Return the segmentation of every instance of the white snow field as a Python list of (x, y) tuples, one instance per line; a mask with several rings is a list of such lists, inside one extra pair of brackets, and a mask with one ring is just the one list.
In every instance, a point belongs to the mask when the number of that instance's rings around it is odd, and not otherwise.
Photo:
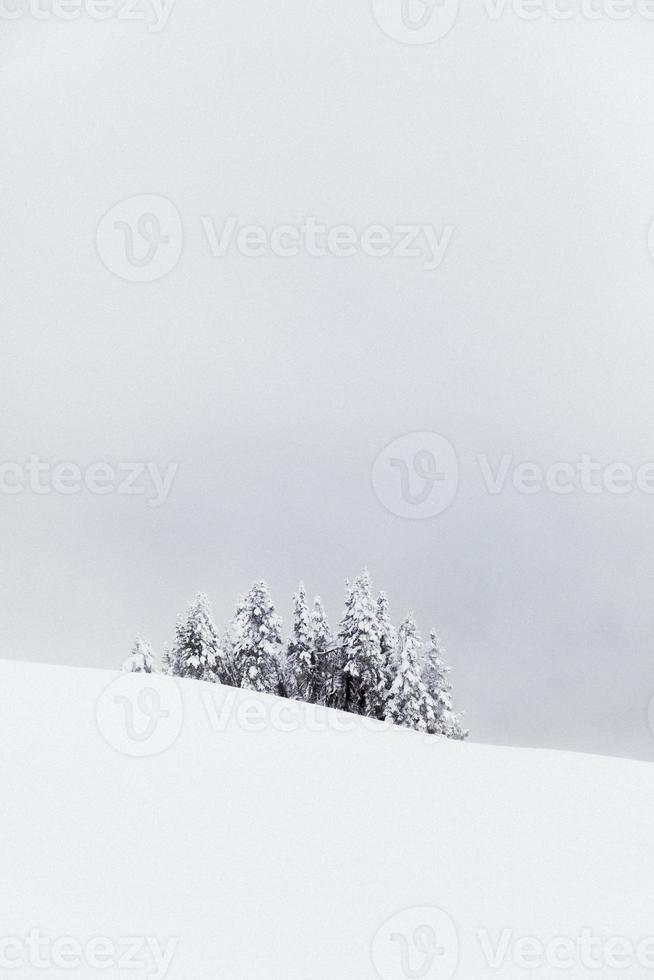
[(159, 677), (6, 662), (0, 662), (0, 750), (2, 754), (0, 976), (54, 978), (167, 977), (171, 980), (388, 980), (505, 977), (654, 977), (654, 769), (650, 764), (563, 753), (445, 742), (248, 692)]

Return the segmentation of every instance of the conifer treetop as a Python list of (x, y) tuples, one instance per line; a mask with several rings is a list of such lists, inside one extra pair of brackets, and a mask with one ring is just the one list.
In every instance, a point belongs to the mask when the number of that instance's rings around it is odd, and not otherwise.
[(219, 643), (218, 632), (212, 617), (210, 603), (206, 594), (199, 592), (188, 605), (185, 617), (180, 617), (177, 622), (175, 643), (169, 659), (175, 674), (182, 677), (212, 680), (218, 663)]
[(279, 690), (279, 681), (281, 646), (281, 619), (276, 613), (268, 588), (264, 580), (255, 582), (245, 597), (238, 618), (238, 633), (234, 645), (234, 655), (243, 688), (256, 691), (275, 693)]
[(394, 723), (425, 732), (432, 730), (435, 720), (435, 711), (433, 698), (423, 679), (421, 668), (422, 644), (413, 613), (409, 613), (402, 622), (398, 635), (397, 671), (388, 696), (387, 711), (389, 719)]
[(122, 668), (123, 672), (144, 673), (152, 673), (154, 669), (154, 662), (155, 658), (154, 653), (150, 644), (139, 636), (137, 636), (129, 656), (123, 663)]

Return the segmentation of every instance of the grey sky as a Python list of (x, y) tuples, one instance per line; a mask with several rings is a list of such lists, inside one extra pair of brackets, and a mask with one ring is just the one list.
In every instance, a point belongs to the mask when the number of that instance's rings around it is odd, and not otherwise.
[[(23, 461), (32, 454), (53, 462), (139, 461), (180, 467), (166, 504), (152, 509), (141, 495), (4, 494), (0, 509), (3, 547), (1, 649), (3, 656), (89, 666), (118, 666), (138, 630), (161, 650), (186, 602), (198, 588), (210, 594), (221, 627), (253, 578), (265, 576), (286, 622), (298, 578), (323, 595), (333, 625), (341, 612), (344, 579), (368, 565), (376, 586), (387, 589), (395, 619), (413, 607), (424, 635), (437, 624), (454, 667), (455, 694), (475, 740), (654, 758), (646, 708), (654, 689), (653, 504), (649, 494), (486, 492), (476, 456), (549, 464), (588, 454), (603, 464), (654, 460), (653, 311), (654, 269), (646, 238), (654, 213), (654, 22), (543, 18), (531, 23), (510, 12), (495, 22), (477, 5), (465, 6), (452, 32), (432, 45), (406, 45), (383, 34), (366, 2), (280, 0), (276, 4), (179, 0), (159, 34), (140, 22), (21, 18), (3, 23), (3, 229), (0, 259), (6, 282), (3, 305), (2, 461)], [(314, 216), (325, 225), (455, 227), (442, 266), (428, 273), (416, 258), (211, 255), (200, 220), (209, 215), (219, 229), (229, 216), (270, 229)], [(459, 492), (449, 509), (429, 520), (404, 520), (385, 509), (371, 490), (371, 466), (381, 448), (406, 432), (439, 432), (455, 446), (460, 468)], [(185, 242), (177, 267), (157, 282), (127, 282), (105, 269), (95, 248), (96, 227), (109, 208), (137, 194), (164, 195), (181, 213)]]

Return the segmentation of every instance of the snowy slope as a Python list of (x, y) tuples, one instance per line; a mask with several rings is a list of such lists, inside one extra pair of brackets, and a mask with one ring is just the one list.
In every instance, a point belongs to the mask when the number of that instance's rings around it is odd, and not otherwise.
[[(576, 755), (443, 742), (266, 697), (188, 682), (87, 670), (0, 662), (0, 741), (2, 788), (0, 827), (1, 933), (1, 954), (24, 965), (6, 976), (70, 977), (167, 976), (172, 980), (361, 980), (380, 976), (385, 980), (538, 976), (613, 976), (578, 962), (566, 971), (547, 961), (532, 973), (521, 968), (525, 936), (547, 945), (556, 935), (576, 943), (585, 929), (602, 940), (597, 955), (618, 957), (620, 936), (635, 942), (654, 934), (654, 769), (647, 764)], [(138, 952), (142, 968), (129, 971), (117, 958), (126, 955), (128, 937), (148, 939), (175, 953), (167, 972)], [(48, 971), (31, 964), (27, 935), (36, 928)], [(653, 971), (636, 963), (614, 975), (642, 978)], [(77, 962), (73, 939), (79, 944), (82, 965), (75, 973), (60, 964)], [(499, 969), (488, 961), (503, 934)]]

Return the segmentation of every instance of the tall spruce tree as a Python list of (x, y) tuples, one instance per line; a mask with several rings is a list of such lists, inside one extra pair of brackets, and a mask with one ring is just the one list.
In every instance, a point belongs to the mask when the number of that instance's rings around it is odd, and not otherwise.
[(220, 638), (218, 656), (218, 667), (216, 672), (219, 676), (219, 683), (235, 687), (240, 687), (240, 678), (236, 669), (234, 653), (234, 649), (236, 633), (236, 617), (229, 625), (224, 633)]
[(407, 615), (400, 627), (398, 638), (397, 671), (391, 687), (387, 702), (387, 717), (392, 723), (424, 732), (431, 731), (435, 722), (435, 711), (434, 700), (422, 678), (423, 654), (422, 643), (413, 615)]
[(289, 671), (286, 654), (281, 644), (275, 652), (273, 659), (273, 674), (274, 680), (273, 693), (280, 697), (287, 698), (292, 698), (294, 689), (293, 684)]
[(235, 664), (241, 687), (253, 691), (282, 694), (286, 685), (285, 673), (281, 653), (281, 620), (275, 611), (266, 582), (260, 581), (254, 584), (243, 600), (242, 606), (237, 614), (237, 627), (233, 650)]
[(171, 647), (165, 646), (162, 658), (162, 674), (170, 676), (177, 676), (177, 667), (175, 650), (175, 646)]
[(242, 666), (237, 651), (243, 632), (246, 613), (246, 597), (242, 594), (238, 599), (235, 612), (222, 638), (221, 647), (224, 653), (224, 659), (230, 668), (233, 686), (242, 687)]
[(313, 627), (304, 584), (300, 583), (298, 590), (293, 597), (293, 617), (291, 634), (287, 644), (286, 657), (290, 689), (293, 695), (304, 701), (310, 701), (315, 685), (316, 659), (315, 655)]
[(388, 601), (386, 593), (381, 591), (377, 600), (377, 619), (379, 628), (381, 655), (384, 667), (384, 687), (387, 694), (394, 679), (396, 669), (397, 633), (390, 619)]
[(202, 680), (219, 680), (220, 665), (218, 632), (212, 618), (209, 600), (205, 594), (199, 592), (187, 608), (186, 618), (181, 618), (177, 621), (175, 642), (166, 659), (168, 670), (177, 676)]
[(336, 674), (336, 663), (334, 653), (334, 639), (330, 630), (326, 614), (321, 598), (315, 597), (311, 617), (315, 659), (315, 668), (312, 686), (309, 699), (311, 703), (329, 705), (334, 697)]
[(154, 653), (150, 644), (139, 637), (137, 637), (133, 645), (130, 655), (124, 662), (121, 669), (125, 672), (144, 673), (149, 674), (154, 672)]
[(462, 727), (460, 716), (453, 710), (452, 687), (448, 675), (452, 668), (444, 661), (445, 652), (436, 630), (431, 630), (430, 639), (425, 649), (422, 667), (422, 674), (424, 682), (434, 702), (434, 720), (428, 731), (433, 734), (443, 735), (449, 738), (462, 740), (467, 737), (468, 731)]
[(347, 594), (344, 613), (339, 629), (338, 637), (339, 673), (336, 706), (348, 711), (381, 719), (384, 714), (385, 688), (385, 678), (376, 605), (372, 595), (369, 574), (365, 571), (354, 580)]

